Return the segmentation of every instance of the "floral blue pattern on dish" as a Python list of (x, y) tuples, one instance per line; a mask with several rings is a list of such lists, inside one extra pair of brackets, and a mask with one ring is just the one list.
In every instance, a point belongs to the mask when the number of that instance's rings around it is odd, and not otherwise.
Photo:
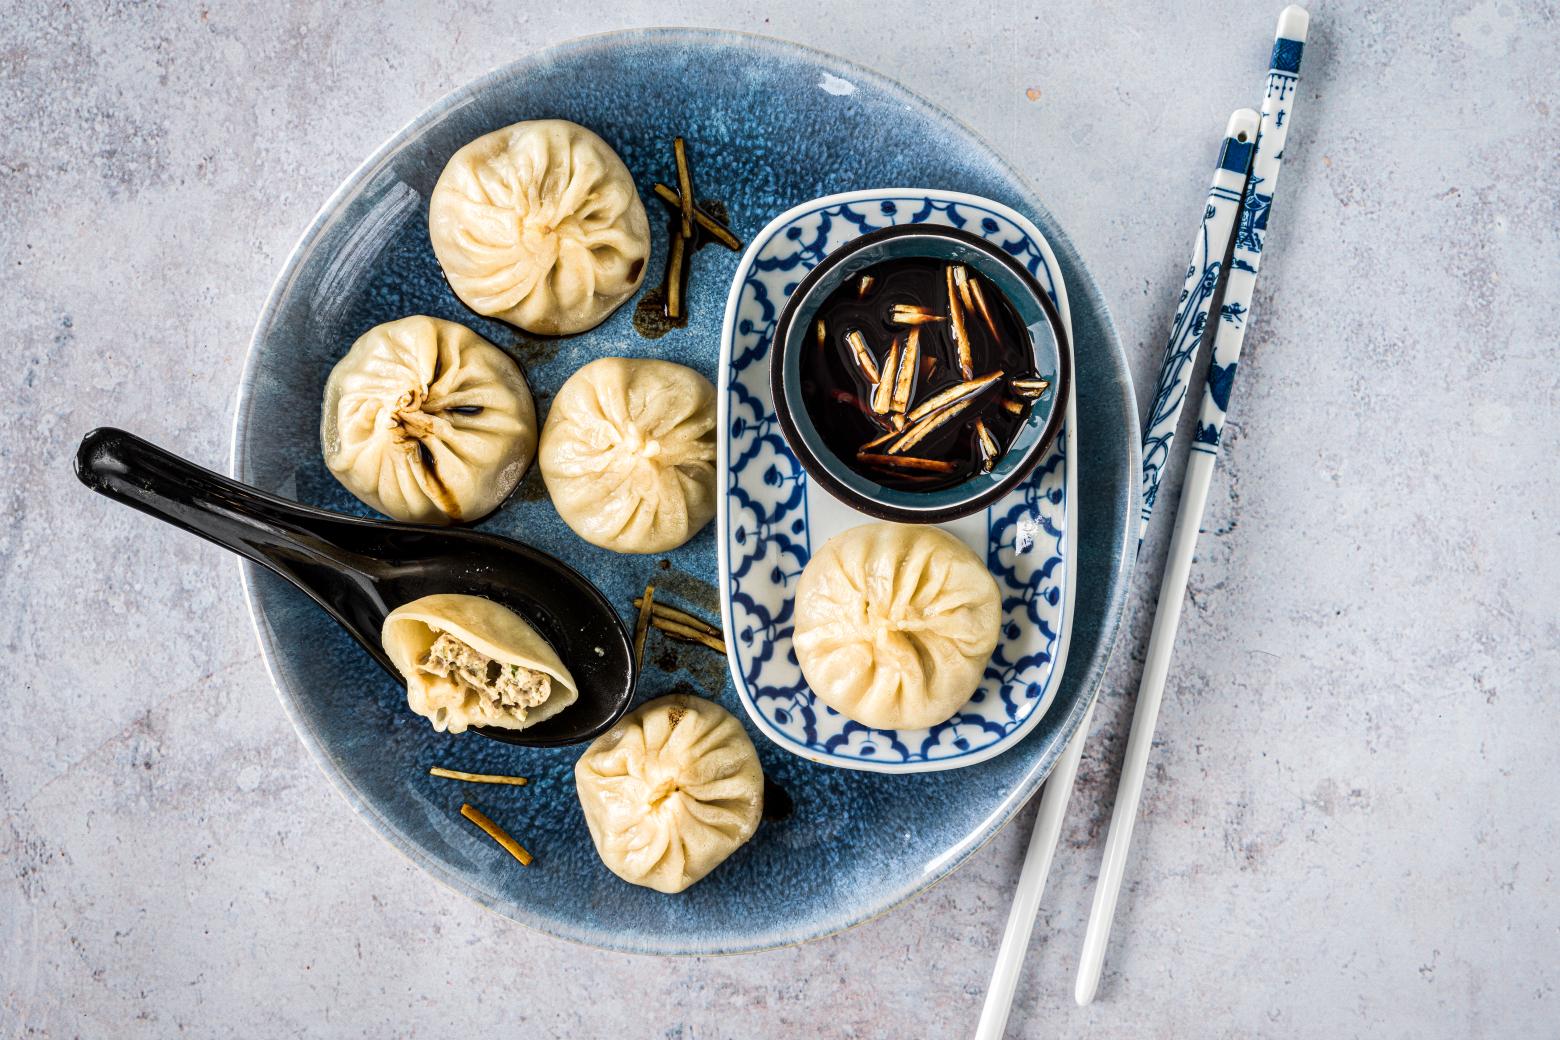
[(1038, 230), (1019, 214), (995, 202), (941, 191), (881, 190), (817, 199), (775, 219), (751, 244), (735, 280), (728, 306), (721, 378), (721, 467), (729, 476), (721, 515), (721, 587), (737, 694), (759, 728), (778, 745), (809, 760), (847, 768), (889, 772), (934, 771), (976, 764), (1014, 745), (1041, 719), (1054, 697), (1065, 664), (1071, 603), (1068, 489), (1072, 481), (1071, 422), (1027, 481), (982, 513), (943, 526), (972, 545), (996, 578), (1003, 608), (1001, 637), (977, 692), (955, 716), (933, 728), (879, 731), (854, 722), (815, 698), (803, 678), (791, 644), (794, 588), (813, 549), (835, 533), (872, 520), (837, 502), (811, 481), (785, 443), (770, 394), (768, 359), (778, 316), (794, 287), (829, 253), (864, 233), (892, 225), (929, 223), (964, 228), (999, 245), (1027, 268), (1068, 321), (1069, 307), (1063, 280)]

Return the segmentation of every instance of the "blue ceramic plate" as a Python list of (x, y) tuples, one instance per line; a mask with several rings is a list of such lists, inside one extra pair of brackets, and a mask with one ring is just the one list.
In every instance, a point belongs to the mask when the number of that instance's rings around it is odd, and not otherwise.
[[(877, 915), (947, 874), (1006, 822), (1043, 780), (1095, 691), (1118, 621), (1133, 550), (1128, 523), (1136, 514), (1138, 425), (1125, 363), (1103, 303), (1066, 237), (1016, 173), (954, 120), (882, 77), (833, 57), (757, 37), (697, 30), (646, 30), (587, 38), (525, 58), (446, 97), (387, 142), (334, 194), (293, 251), (258, 322), (239, 393), (231, 468), (236, 478), (305, 503), (367, 516), (321, 463), (317, 431), (325, 375), (358, 334), (380, 322), (419, 312), (466, 323), (523, 363), (542, 412), (567, 375), (595, 356), (622, 355), (677, 359), (716, 381), (724, 303), (740, 258), (714, 246), (695, 255), (688, 327), (651, 340), (634, 331), (632, 302), (589, 334), (541, 341), (466, 311), (445, 285), (427, 239), (426, 202), (443, 164), (458, 147), (483, 133), (523, 119), (561, 116), (592, 127), (619, 151), (655, 213), (650, 184), (671, 172), (670, 141), (679, 132), (688, 139), (699, 197), (724, 202), (738, 234), (750, 239), (776, 215), (813, 197), (878, 184), (911, 184), (971, 192), (1009, 205), (1034, 220), (1054, 249), (1071, 297), (1077, 363), (1078, 499), (1077, 593), (1069, 668), (1045, 720), (1011, 751), (967, 769), (913, 776), (852, 772), (809, 763), (755, 734), (764, 769), (795, 804), (703, 881), (677, 897), (629, 886), (600, 865), (577, 804), (571, 768), (581, 749), (528, 750), (482, 739), (437, 734), (405, 707), (404, 693), (304, 596), (270, 575), (246, 566), (243, 579), (263, 651), (286, 710), (327, 776), (372, 827), (437, 879), (502, 914), (554, 935), (603, 947), (662, 953), (731, 952), (803, 942)], [(665, 558), (617, 556), (582, 542), (557, 518), (534, 471), (512, 500), (480, 526), (569, 559), (629, 615), (629, 599), (653, 576), (661, 596), (713, 618), (719, 608), (715, 524)], [(643, 677), (643, 697), (679, 690), (710, 696), (744, 718), (724, 660), (703, 650), (657, 641)], [(456, 813), (469, 798), (536, 854), (536, 865), (523, 870)], [(426, 775), (434, 765), (531, 776), (525, 788), (479, 789)], [(664, 224), (653, 219), (653, 272), (664, 258)]]
[(993, 201), (932, 189), (876, 189), (839, 194), (808, 202), (776, 218), (749, 245), (728, 300), (722, 352), (720, 465), (728, 479), (719, 514), (720, 584), (736, 690), (755, 725), (780, 746), (811, 761), (853, 769), (900, 773), (927, 772), (975, 765), (1013, 747), (1042, 720), (1056, 693), (1067, 659), (1074, 582), (1072, 513), (1076, 421), (1070, 421), (1028, 478), (985, 510), (941, 525), (984, 558), (997, 581), (1004, 613), (1001, 640), (971, 701), (937, 727), (878, 731), (849, 720), (815, 698), (802, 677), (791, 643), (795, 585), (814, 548), (843, 530), (871, 522), (811, 479), (782, 436), (772, 397), (769, 357), (780, 310), (797, 285), (825, 256), (866, 232), (897, 225), (930, 223), (959, 227), (986, 238), (1020, 261), (1055, 303), (1065, 328), (1070, 329), (1070, 304), (1055, 256), (1038, 230), (1023, 216)]

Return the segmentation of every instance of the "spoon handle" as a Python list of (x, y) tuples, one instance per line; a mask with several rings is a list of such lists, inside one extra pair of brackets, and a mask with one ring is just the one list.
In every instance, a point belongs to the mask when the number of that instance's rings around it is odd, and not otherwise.
[(286, 565), (310, 559), (351, 567), (350, 555), (319, 536), (317, 512), (261, 492), (192, 463), (123, 430), (103, 426), (86, 434), (74, 460), (78, 478), (92, 490), (202, 537), (266, 567), (286, 573)]
[(196, 465), (123, 430), (103, 426), (84, 436), (74, 461), (78, 478), (90, 489), (217, 544), (272, 571), (299, 587), (348, 629), (387, 669), (391, 667), (381, 648), (360, 636), (358, 626), (367, 625), (374, 632), (385, 611), (374, 583), (375, 560), (345, 548), (360, 522), (286, 501)]

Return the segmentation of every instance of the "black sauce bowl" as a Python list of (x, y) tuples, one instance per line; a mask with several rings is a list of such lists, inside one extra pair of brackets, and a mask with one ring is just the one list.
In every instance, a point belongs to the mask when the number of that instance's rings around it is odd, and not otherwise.
[[(874, 518), (905, 523), (944, 523), (988, 507), (1020, 484), (1043, 458), (1060, 432), (1071, 390), (1072, 352), (1068, 332), (1051, 297), (1018, 261), (988, 241), (961, 229), (931, 224), (911, 224), (885, 228), (862, 235), (827, 255), (790, 294), (778, 320), (770, 361), (771, 392), (785, 440), (810, 477), (847, 506)], [(880, 262), (916, 257), (967, 265), (1003, 294), (1028, 332), (1037, 374), (1052, 385), (1032, 406), (1011, 445), (989, 472), (977, 473), (960, 483), (930, 490), (909, 490), (884, 486), (852, 468), (825, 443), (807, 409), (801, 387), (800, 359), (819, 308), (840, 285)]]

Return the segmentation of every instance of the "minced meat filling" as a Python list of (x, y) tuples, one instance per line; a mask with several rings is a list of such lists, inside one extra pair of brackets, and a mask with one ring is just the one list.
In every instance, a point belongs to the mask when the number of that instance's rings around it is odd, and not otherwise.
[(459, 687), (498, 707), (511, 711), (522, 720), (527, 710), (544, 702), (550, 693), (550, 676), (546, 673), (511, 664), (505, 665), (486, 656), (447, 633), (440, 633), (420, 663), (420, 667), (431, 674), (448, 678)]

